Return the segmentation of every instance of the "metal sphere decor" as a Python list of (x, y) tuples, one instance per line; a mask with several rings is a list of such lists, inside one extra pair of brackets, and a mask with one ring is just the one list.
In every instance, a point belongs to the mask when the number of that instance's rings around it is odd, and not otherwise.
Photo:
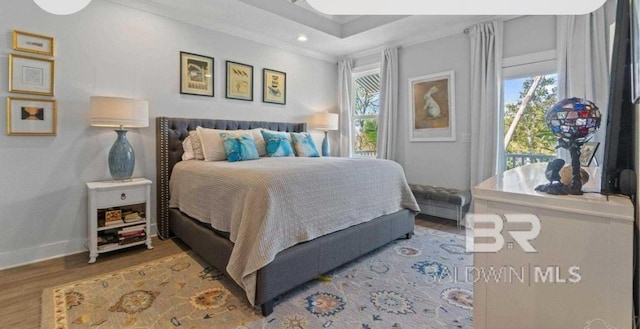
[(552, 194), (567, 194), (578, 195), (582, 194), (582, 184), (579, 159), (581, 146), (590, 139), (600, 126), (601, 120), (601, 114), (597, 106), (592, 102), (588, 100), (575, 97), (564, 99), (555, 104), (547, 111), (546, 118), (546, 124), (550, 130), (558, 139), (558, 148), (564, 148), (570, 151), (571, 159), (572, 173), (571, 184), (567, 186), (561, 183), (557, 184), (552, 181), (547, 185), (538, 187), (537, 189)]
[(598, 108), (595, 104), (588, 100), (577, 98), (569, 98), (560, 101), (554, 105), (547, 111), (546, 118), (546, 123), (552, 133), (559, 138), (580, 143), (586, 142), (595, 132), (600, 127), (601, 119), (601, 114)]

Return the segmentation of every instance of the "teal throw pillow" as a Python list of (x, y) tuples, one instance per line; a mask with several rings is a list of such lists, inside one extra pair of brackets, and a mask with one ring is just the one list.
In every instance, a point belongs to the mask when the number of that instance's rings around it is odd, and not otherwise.
[(288, 134), (284, 132), (279, 132), (267, 131), (263, 130), (262, 134), (266, 144), (266, 152), (267, 156), (272, 157), (287, 157), (294, 156), (292, 148), (287, 136)]
[(293, 148), (295, 152), (298, 157), (320, 157), (319, 153), (311, 136), (310, 133), (305, 132), (301, 133), (291, 133), (291, 139)]
[(249, 135), (237, 133), (219, 133), (222, 138), (228, 162), (234, 162), (248, 160), (258, 159), (259, 155), (254, 140)]

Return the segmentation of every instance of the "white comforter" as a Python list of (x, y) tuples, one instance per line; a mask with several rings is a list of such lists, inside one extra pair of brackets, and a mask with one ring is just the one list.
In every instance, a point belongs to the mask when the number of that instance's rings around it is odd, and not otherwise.
[(407, 184), (402, 167), (393, 161), (370, 159), (336, 158), (308, 158), (288, 157), (284, 158), (262, 158), (258, 160), (229, 163), (225, 161), (210, 162), (200, 161), (181, 161), (174, 167), (170, 182), (170, 205), (197, 219), (211, 224), (215, 229), (230, 233), (230, 240), (235, 244), (227, 268), (228, 273), (245, 291), (249, 301), (253, 304), (255, 296), (256, 272), (274, 259), (277, 253), (296, 244), (386, 215), (407, 208), (417, 212), (419, 207)]

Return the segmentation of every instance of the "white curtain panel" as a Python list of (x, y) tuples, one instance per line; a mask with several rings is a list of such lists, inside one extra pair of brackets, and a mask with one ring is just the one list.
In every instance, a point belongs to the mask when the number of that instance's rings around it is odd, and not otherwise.
[(344, 58), (339, 60), (338, 65), (338, 96), (340, 115), (339, 125), (340, 143), (340, 157), (351, 157), (353, 148), (351, 140), (352, 136), (352, 122), (351, 118), (352, 110), (352, 72), (353, 60), (349, 58)]
[(498, 21), (473, 25), (469, 30), (471, 57), (471, 148), (470, 171), (470, 185), (471, 189), (483, 181), (497, 173), (497, 163), (499, 140), (498, 136), (499, 126), (500, 75), (502, 48), (503, 23)]
[[(585, 98), (595, 103), (602, 113), (603, 121), (600, 128), (590, 141), (604, 143), (606, 135), (606, 124), (609, 90), (609, 65), (607, 40), (606, 36), (608, 29), (605, 20), (604, 6), (589, 14), (572, 16), (557, 16), (558, 100), (573, 97)], [(603, 147), (600, 147), (596, 154), (596, 159), (601, 162), (603, 158)], [(570, 160), (569, 152), (563, 151), (558, 154), (566, 160)]]
[(377, 146), (377, 158), (384, 159), (395, 160), (396, 152), (396, 128), (398, 112), (398, 51), (397, 47), (384, 49), (382, 56), (380, 90), (380, 101)]

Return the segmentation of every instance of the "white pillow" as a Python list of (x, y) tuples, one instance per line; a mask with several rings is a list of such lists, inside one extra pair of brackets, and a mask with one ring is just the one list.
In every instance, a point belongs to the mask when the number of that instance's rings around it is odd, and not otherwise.
[(219, 161), (226, 160), (227, 157), (223, 142), (223, 139), (220, 135), (220, 133), (228, 132), (225, 130), (219, 130), (217, 129), (203, 128), (199, 126), (196, 129), (198, 135), (199, 135), (202, 146), (205, 161)]
[(182, 156), (182, 160), (185, 161), (195, 159), (195, 156), (190, 136), (188, 136), (183, 142), (182, 144), (184, 152)]
[(194, 156), (196, 160), (204, 160), (204, 155), (202, 150), (202, 146), (199, 135), (198, 135), (196, 131), (189, 131), (189, 136), (191, 140), (191, 144)]
[(243, 133), (247, 134), (252, 137), (255, 143), (255, 145), (259, 155), (261, 157), (266, 155), (266, 144), (261, 132), (262, 128), (255, 128), (257, 129), (245, 130), (239, 130)]

